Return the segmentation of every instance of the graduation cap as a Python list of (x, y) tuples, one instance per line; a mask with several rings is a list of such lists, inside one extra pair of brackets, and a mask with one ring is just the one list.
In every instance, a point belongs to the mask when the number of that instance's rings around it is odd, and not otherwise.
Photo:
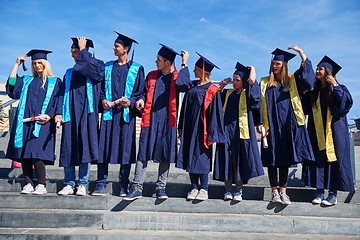
[[(52, 53), (52, 51), (36, 49), (33, 49), (29, 51), (26, 55), (29, 57), (31, 57), (31, 61), (32, 60), (44, 59), (47, 60), (47, 54)], [(24, 60), (22, 63), (23, 65), (23, 70), (25, 71), (28, 69), (25, 66)]]
[(44, 59), (47, 60), (47, 54), (52, 53), (52, 51), (43, 50), (37, 49), (33, 49), (29, 51), (26, 55), (31, 57), (31, 61), (32, 60)]
[(277, 48), (271, 53), (274, 55), (273, 60), (283, 61), (287, 62), (296, 56), (297, 55), (280, 49), (278, 48)]
[(137, 41), (126, 36), (115, 31), (114, 32), (118, 34), (118, 36), (115, 41), (117, 43), (119, 43), (129, 48), (130, 49), (132, 45), (133, 42), (137, 44), (139, 43)]
[(325, 55), (322, 59), (318, 64), (317, 66), (320, 66), (328, 68), (332, 73), (333, 77), (334, 76), (342, 69), (342, 67), (332, 60), (332, 59)]
[(236, 69), (234, 73), (234, 75), (236, 75), (240, 76), (242, 80), (247, 81), (248, 76), (250, 75), (250, 69), (241, 64), (242, 63), (237, 62), (235, 67)]
[[(78, 40), (77, 38), (71, 38), (73, 42), (71, 48), (78, 48), (79, 50)], [(93, 48), (94, 48), (94, 45), (92, 40), (88, 39), (85, 40), (87, 40), (86, 45), (86, 47), (87, 51), (90, 47)]]
[(205, 70), (207, 72), (211, 72), (213, 69), (215, 67), (220, 70), (220, 68), (215, 65), (215, 64), (211, 62), (206, 58), (201, 55), (197, 52), (196, 52), (200, 57), (195, 64), (195, 66), (199, 67), (201, 69)]
[(158, 52), (158, 56), (159, 55), (168, 60), (172, 63), (174, 62), (176, 55), (180, 55), (180, 54), (171, 48), (163, 44), (159, 43), (162, 46)]

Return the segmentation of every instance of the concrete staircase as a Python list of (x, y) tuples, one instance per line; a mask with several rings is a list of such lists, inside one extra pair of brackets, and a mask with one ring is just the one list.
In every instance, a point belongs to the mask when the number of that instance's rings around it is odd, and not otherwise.
[[(171, 166), (170, 175), (168, 182), (167, 193), (171, 197), (167, 200), (161, 201), (151, 197), (154, 192), (157, 173), (157, 164), (150, 164), (147, 176), (147, 182), (144, 187), (144, 197), (135, 201), (123, 201), (118, 195), (118, 165), (111, 165), (107, 189), (108, 194), (102, 197), (57, 196), (56, 192), (62, 188), (63, 169), (56, 166), (47, 166), (48, 184), (48, 194), (43, 196), (27, 195), (18, 194), (24, 184), (21, 169), (12, 169), (10, 160), (4, 158), (8, 135), (0, 135), (0, 239), (24, 240), (29, 239), (69, 239), (73, 240), (84, 239), (268, 239), (360, 239), (360, 194), (339, 192), (338, 198), (339, 202), (336, 206), (328, 207), (310, 204), (316, 193), (315, 189), (302, 187), (300, 179), (301, 175), (301, 166), (290, 170), (288, 194), (292, 201), (291, 205), (285, 206), (269, 202), (271, 190), (266, 176), (253, 179), (243, 189), (243, 202), (223, 201), (224, 185), (219, 182), (210, 180), (209, 195), (211, 199), (202, 202), (196, 201), (186, 201), (185, 196), (190, 189), (188, 175), (182, 170)], [(89, 193), (94, 189), (96, 177), (96, 166), (91, 166)], [(356, 148), (355, 154), (360, 157), (360, 147)]]

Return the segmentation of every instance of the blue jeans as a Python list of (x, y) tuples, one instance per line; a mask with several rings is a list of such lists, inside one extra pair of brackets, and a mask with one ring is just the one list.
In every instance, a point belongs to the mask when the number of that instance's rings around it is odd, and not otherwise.
[[(79, 166), (79, 180), (78, 185), (86, 186), (88, 184), (88, 180), (90, 169), (90, 163), (81, 163)], [(75, 185), (75, 177), (76, 179), (75, 172), (75, 166), (71, 166), (67, 167), (64, 167), (64, 184), (72, 186), (74, 189)]]
[[(194, 189), (203, 189), (207, 191), (208, 189), (208, 174), (197, 174), (189, 173), (191, 183), (191, 187)], [(199, 183), (199, 179), (200, 181), (200, 186)]]
[[(127, 189), (130, 182), (129, 179), (130, 172), (131, 168), (131, 164), (121, 164), (120, 167), (119, 180), (120, 184), (122, 187)], [(109, 164), (107, 163), (98, 163), (97, 166), (97, 183), (101, 183), (106, 184), (108, 176), (108, 170)]]

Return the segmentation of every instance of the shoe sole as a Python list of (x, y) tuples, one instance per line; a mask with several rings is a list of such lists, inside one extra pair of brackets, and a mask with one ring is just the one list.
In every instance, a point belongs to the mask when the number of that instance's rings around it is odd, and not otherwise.
[(74, 195), (79, 196), (86, 196), (88, 194), (79, 194), (77, 193)]
[(34, 192), (25, 192), (21, 191), (20, 194), (32, 194)]
[(323, 205), (328, 206), (332, 206), (337, 204), (337, 200), (335, 203), (323, 202), (322, 203)]
[(323, 201), (319, 200), (321, 201), (312, 201), (312, 204), (319, 204)]
[(229, 198), (231, 197), (227, 198), (224, 198), (224, 202), (225, 201), (233, 200), (233, 198)]
[(195, 200), (204, 201), (204, 200), (208, 200), (208, 198), (195, 198)]
[(157, 197), (157, 199), (161, 200), (165, 200), (168, 199), (168, 196), (159, 196), (161, 197)]
[(104, 193), (105, 194), (100, 193), (92, 193), (91, 196), (104, 196), (106, 194)]
[(123, 197), (123, 201), (124, 200), (130, 201), (135, 200), (143, 197), (141, 196), (135, 196), (137, 197), (129, 198)]
[(241, 199), (235, 199), (234, 197), (233, 201), (237, 202), (241, 202), (243, 200)]
[(31, 194), (36, 195), (44, 195), (48, 193), (46, 192), (42, 193), (38, 193), (34, 192)]

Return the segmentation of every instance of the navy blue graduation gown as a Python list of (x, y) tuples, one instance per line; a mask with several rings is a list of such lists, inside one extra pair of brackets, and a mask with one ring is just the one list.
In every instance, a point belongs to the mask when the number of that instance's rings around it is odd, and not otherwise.
[[(170, 128), (169, 121), (169, 106), (170, 86), (171, 74), (164, 75), (161, 71), (158, 74), (155, 86), (151, 111), (150, 126), (141, 128), (141, 132), (139, 142), (139, 148), (137, 160), (144, 161), (152, 160), (158, 163), (174, 163), (177, 156), (177, 126)], [(177, 105), (179, 99), (178, 94), (187, 90), (190, 86), (191, 82), (188, 67), (185, 67), (179, 71), (179, 73), (175, 83), (177, 95)], [(146, 96), (146, 88), (144, 92)], [(145, 89), (147, 86), (145, 83)], [(145, 99), (144, 95), (142, 99)], [(148, 80), (148, 75), (146, 79)]]
[[(99, 148), (100, 156), (98, 162), (101, 163), (126, 164), (135, 163), (136, 159), (136, 117), (137, 111), (135, 104), (138, 99), (141, 95), (144, 87), (144, 69), (141, 65), (138, 72), (130, 100), (131, 104), (129, 107), (129, 115), (130, 123), (124, 122), (123, 113), (124, 108), (120, 105), (112, 108), (112, 120), (104, 121), (102, 116), (100, 127)], [(111, 76), (112, 78), (112, 101), (116, 100), (124, 96), (126, 80), (132, 61), (130, 61), (126, 64), (120, 66), (115, 60), (114, 62)], [(100, 101), (105, 100), (105, 83), (103, 81)]]
[[(23, 148), (15, 148), (14, 141), (17, 122), (17, 117), (18, 113), (16, 113), (13, 123), (10, 135), (10, 138), (7, 150), (6, 157), (13, 160), (21, 162), (21, 159), (38, 159), (43, 160), (45, 164), (52, 164), (55, 160), (55, 136), (56, 128), (54, 120), (52, 118), (48, 123), (42, 125), (39, 133), (39, 137), (35, 137), (32, 132), (34, 131), (35, 125), (35, 121), (31, 122), (23, 123)], [(48, 85), (47, 81), (42, 88), (42, 77), (34, 77), (34, 78), (28, 87), (27, 97), (24, 112), (24, 118), (27, 118), (35, 116), (41, 113), (42, 106), (45, 98)], [(59, 97), (61, 86), (61, 80), (59, 77), (57, 80), (50, 100), (45, 113), (53, 118), (56, 112), (57, 102)], [(6, 85), (6, 88), (8, 96), (14, 99), (19, 99), (23, 86), (23, 77), (17, 77), (15, 86)]]
[[(207, 149), (204, 144), (204, 125), (203, 120), (204, 98), (206, 92), (212, 83), (210, 82), (200, 86), (197, 86), (198, 81), (195, 81), (193, 87), (187, 91), (184, 97), (179, 122), (179, 128), (181, 132), (181, 142), (179, 150), (179, 156), (176, 165), (177, 168), (181, 168), (190, 173), (199, 174), (208, 174), (212, 169), (212, 145)], [(212, 142), (221, 143), (227, 142), (225, 134), (220, 92), (218, 91), (214, 96), (206, 111), (207, 131), (208, 136), (207, 139)]]
[[(60, 166), (66, 167), (69, 166), (76, 166), (82, 163), (88, 163), (96, 161), (99, 159), (98, 143), (98, 110), (101, 86), (101, 82), (103, 79), (103, 63), (99, 60), (93, 58), (89, 52), (85, 49), (80, 52), (80, 53), (75, 62), (72, 75), (69, 96), (70, 113), (71, 121), (63, 123), (62, 130), (62, 134), (60, 154)], [(94, 113), (88, 113), (88, 108), (87, 89), (86, 84), (87, 78), (90, 78), (92, 82), (94, 109)], [(62, 89), (62, 96), (60, 99), (58, 106), (58, 114), (62, 114), (62, 107), (65, 88), (65, 80)]]
[(325, 125), (327, 113), (327, 106), (329, 106), (332, 116), (333, 116), (331, 124), (334, 144), (337, 161), (329, 163), (326, 156), (326, 150), (319, 151), (315, 129), (314, 121), (309, 99), (305, 97), (309, 111), (308, 126), (308, 130), (315, 157), (315, 161), (304, 161), (302, 171), (302, 179), (305, 185), (321, 189), (327, 189), (331, 186), (330, 190), (350, 191), (354, 191), (354, 182), (350, 157), (350, 142), (348, 128), (348, 124), (346, 115), (352, 106), (353, 102), (351, 95), (347, 88), (342, 85), (332, 88), (334, 89), (332, 97), (328, 105), (325, 100), (327, 92), (325, 88), (321, 89), (320, 94), (320, 102), (322, 115), (324, 126), (324, 132), (326, 129)]
[[(246, 92), (249, 131), (250, 139), (240, 139), (239, 118), (239, 104), (240, 94), (235, 91), (229, 95), (226, 109), (224, 115), (225, 133), (229, 142), (216, 144), (216, 150), (213, 179), (217, 180), (226, 181), (224, 180), (242, 181), (245, 183), (251, 178), (264, 175), (264, 173), (259, 151), (256, 135), (254, 127), (260, 124), (260, 87), (256, 81), (252, 87), (247, 83)], [(224, 90), (221, 94), (223, 105), (224, 103), (227, 90)]]
[[(264, 167), (273, 166), (289, 166), (308, 160), (314, 160), (314, 158), (308, 133), (305, 126), (299, 126), (293, 110), (290, 98), (290, 91), (284, 92), (282, 83), (275, 87), (267, 87), (266, 92), (266, 97), (268, 109), (269, 129), (269, 135), (267, 136), (268, 144), (268, 148), (261, 148), (261, 154), (262, 162)], [(301, 66), (295, 73), (294, 72), (298, 91), (300, 98), (302, 98), (304, 91), (310, 90), (313, 86), (315, 79), (315, 75), (310, 61), (308, 58), (305, 62), (303, 67)]]

